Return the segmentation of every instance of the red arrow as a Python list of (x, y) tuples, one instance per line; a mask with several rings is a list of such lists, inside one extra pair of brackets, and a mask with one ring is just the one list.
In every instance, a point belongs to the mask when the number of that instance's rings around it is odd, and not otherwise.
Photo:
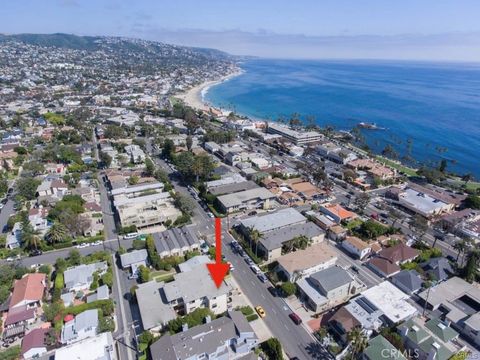
[(226, 263), (222, 263), (222, 259), (221, 236), (221, 218), (215, 218), (215, 229), (216, 251), (216, 256), (215, 263), (206, 264), (212, 278), (218, 289), (220, 287), (229, 269), (229, 265)]

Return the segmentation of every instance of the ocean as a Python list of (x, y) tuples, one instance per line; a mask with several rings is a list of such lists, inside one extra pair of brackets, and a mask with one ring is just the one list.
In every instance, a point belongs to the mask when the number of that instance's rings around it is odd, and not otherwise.
[(415, 165), (426, 164), (433, 166), (445, 158), (448, 162), (447, 170), (463, 174), (469, 172), (480, 178), (480, 64), (451, 64), (377, 61), (313, 61), (260, 59), (246, 62), (240, 65), (245, 72), (241, 75), (210, 88), (204, 95), (204, 100), (215, 106), (233, 110), (240, 114), (259, 119), (276, 120), (298, 112), (302, 117), (313, 116), (319, 126), (331, 125), (340, 130), (350, 130), (360, 122), (375, 123), (384, 130), (362, 130), (366, 143), (376, 152), (381, 152), (388, 143), (394, 147), (400, 157), (408, 155), (419, 162)]

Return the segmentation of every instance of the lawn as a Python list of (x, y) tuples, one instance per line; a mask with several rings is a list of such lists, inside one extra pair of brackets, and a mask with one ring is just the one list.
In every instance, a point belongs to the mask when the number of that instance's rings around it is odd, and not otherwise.
[(169, 271), (160, 270), (158, 271), (154, 271), (150, 273), (150, 280), (155, 280), (158, 282), (165, 281), (163, 282), (168, 282), (172, 280), (175, 273), (177, 272), (173, 269)]
[(377, 154), (376, 159), (384, 164), (393, 168), (408, 175), (409, 176), (416, 176), (417, 174), (417, 170), (403, 165), (400, 163), (395, 162), (379, 155), (378, 156)]

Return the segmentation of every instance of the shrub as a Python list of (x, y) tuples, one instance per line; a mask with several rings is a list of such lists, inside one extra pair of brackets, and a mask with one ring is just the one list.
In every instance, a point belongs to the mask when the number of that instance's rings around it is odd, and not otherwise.
[(288, 297), (289, 296), (294, 295), (296, 292), (296, 286), (294, 283), (290, 282), (286, 282), (281, 285), (281, 288), (284, 295)]
[(283, 356), (282, 347), (280, 341), (276, 338), (271, 338), (261, 344), (261, 348), (266, 355), (269, 360), (283, 360)]
[(251, 315), (254, 314), (254, 311), (252, 307), (248, 305), (240, 307), (237, 307), (236, 311), (237, 310), (239, 310), (245, 316)]
[(247, 316), (246, 317), (247, 321), (250, 322), (258, 319), (260, 317), (256, 314), (252, 314)]

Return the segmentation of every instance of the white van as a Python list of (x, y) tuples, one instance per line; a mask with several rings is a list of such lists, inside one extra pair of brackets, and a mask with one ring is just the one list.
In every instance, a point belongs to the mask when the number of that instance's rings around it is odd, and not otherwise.
[(124, 241), (125, 240), (136, 239), (138, 236), (139, 235), (138, 232), (131, 232), (133, 233), (129, 233), (123, 236)]

